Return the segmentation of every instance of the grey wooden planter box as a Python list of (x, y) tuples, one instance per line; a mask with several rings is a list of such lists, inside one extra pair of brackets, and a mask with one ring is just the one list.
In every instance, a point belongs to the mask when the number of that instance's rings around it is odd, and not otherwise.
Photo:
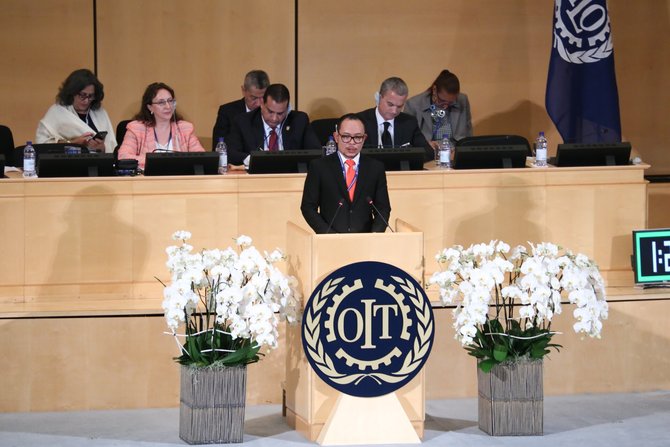
[(494, 436), (543, 435), (543, 360), (521, 360), (513, 363), (505, 363), (497, 365), (488, 373), (484, 373), (481, 369), (477, 368), (478, 378), (478, 406), (479, 428), (488, 434)]
[(243, 442), (246, 393), (246, 366), (215, 368), (208, 367), (200, 368), (181, 365), (180, 396), (180, 416), (179, 435), (182, 440), (189, 444), (238, 443)]

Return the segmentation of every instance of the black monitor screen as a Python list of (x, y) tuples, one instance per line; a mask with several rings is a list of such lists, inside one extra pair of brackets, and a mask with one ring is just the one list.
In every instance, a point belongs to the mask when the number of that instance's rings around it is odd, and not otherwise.
[(93, 177), (114, 176), (114, 154), (60, 154), (42, 153), (37, 160), (37, 173), (39, 177)]
[(154, 152), (146, 154), (146, 158), (144, 172), (144, 176), (190, 175), (212, 175), (218, 173), (219, 154), (216, 152)]
[(526, 138), (518, 135), (480, 135), (476, 136), (464, 137), (456, 142), (456, 151), (459, 147), (466, 146), (499, 146), (522, 145), (526, 147), (528, 156), (532, 155), (529, 142)]
[(251, 174), (266, 174), (289, 173), (306, 173), (311, 160), (319, 158), (323, 156), (323, 150), (295, 150), (273, 151), (275, 152), (255, 150), (251, 152), (248, 172)]
[[(71, 153), (70, 150), (74, 150), (74, 156), (77, 153), (85, 154), (89, 153), (88, 148), (84, 145), (69, 143), (46, 143), (42, 144), (34, 144), (32, 145), (35, 151), (37, 162), (42, 154), (60, 154)], [(23, 166), (23, 153), (25, 148), (25, 144), (16, 148), (14, 152), (13, 160), (8, 160), (8, 165), (11, 165), (22, 168)]]
[(387, 148), (363, 149), (362, 153), (378, 160), (384, 164), (386, 171), (399, 171), (422, 170), (424, 163), (425, 149), (418, 147), (405, 147), (401, 148)]
[(631, 144), (627, 142), (622, 143), (574, 144), (559, 144), (557, 148), (557, 152), (555, 165), (560, 167), (581, 166), (604, 166), (625, 165), (629, 164), (631, 148)]
[(458, 146), (455, 151), (453, 165), (454, 169), (488, 169), (511, 168), (521, 168), (525, 166), (528, 149), (523, 145), (496, 145), (494, 146)]

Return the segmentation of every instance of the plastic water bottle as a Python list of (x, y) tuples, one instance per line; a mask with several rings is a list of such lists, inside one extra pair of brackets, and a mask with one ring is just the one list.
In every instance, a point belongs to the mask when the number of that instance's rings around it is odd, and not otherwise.
[(228, 170), (228, 162), (227, 147), (224, 141), (224, 137), (219, 137), (215, 150), (219, 154), (219, 158), (218, 173), (221, 174), (226, 174)]
[(325, 150), (325, 156), (327, 156), (337, 152), (337, 146), (332, 135), (329, 138), (329, 139), (324, 148)]
[(36, 154), (31, 141), (28, 140), (23, 152), (23, 177), (30, 178), (37, 177), (35, 164), (36, 162)]
[(439, 147), (439, 167), (443, 169), (451, 169), (451, 156), (453, 145), (448, 135), (445, 135), (442, 140)]
[(535, 142), (536, 148), (535, 167), (547, 167), (547, 151), (548, 143), (546, 138), (544, 132), (540, 132)]

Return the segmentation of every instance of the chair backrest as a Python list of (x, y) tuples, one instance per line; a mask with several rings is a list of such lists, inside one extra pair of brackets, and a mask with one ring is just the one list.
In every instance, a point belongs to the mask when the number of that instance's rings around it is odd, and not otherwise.
[(117, 147), (121, 145), (123, 141), (126, 131), (127, 124), (133, 120), (121, 120), (117, 125), (116, 129), (116, 133)]
[(326, 118), (324, 119), (318, 119), (311, 122), (312, 129), (313, 129), (322, 146), (324, 146), (328, 142), (328, 138), (333, 135), (338, 118)]
[(531, 148), (529, 142), (525, 137), (517, 135), (483, 135), (477, 136), (466, 137), (456, 142), (456, 150), (462, 146), (512, 146), (521, 145), (526, 147), (528, 156), (532, 156)]
[[(81, 145), (69, 143), (45, 143), (43, 144), (33, 144), (33, 148), (35, 149), (37, 159), (39, 159), (40, 155), (50, 153), (57, 154), (61, 154), (65, 153), (65, 147), (76, 147), (80, 148), (81, 152), (85, 154), (90, 152), (85, 145)], [(23, 168), (23, 153), (25, 145), (17, 146), (13, 151), (12, 159), (13, 161), (13, 166)]]
[(6, 166), (12, 166), (13, 164), (14, 142), (12, 133), (9, 127), (0, 124), (0, 154), (4, 155), (5, 159)]

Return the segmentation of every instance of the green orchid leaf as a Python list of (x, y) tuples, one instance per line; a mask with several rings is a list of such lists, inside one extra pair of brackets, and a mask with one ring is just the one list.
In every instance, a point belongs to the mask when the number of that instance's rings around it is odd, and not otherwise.
[(508, 356), (508, 347), (502, 344), (498, 344), (494, 346), (493, 353), (493, 357), (497, 362), (501, 362), (505, 360)]
[(483, 372), (487, 373), (491, 371), (491, 370), (498, 362), (492, 359), (487, 359), (480, 362), (479, 362), (478, 366)]

